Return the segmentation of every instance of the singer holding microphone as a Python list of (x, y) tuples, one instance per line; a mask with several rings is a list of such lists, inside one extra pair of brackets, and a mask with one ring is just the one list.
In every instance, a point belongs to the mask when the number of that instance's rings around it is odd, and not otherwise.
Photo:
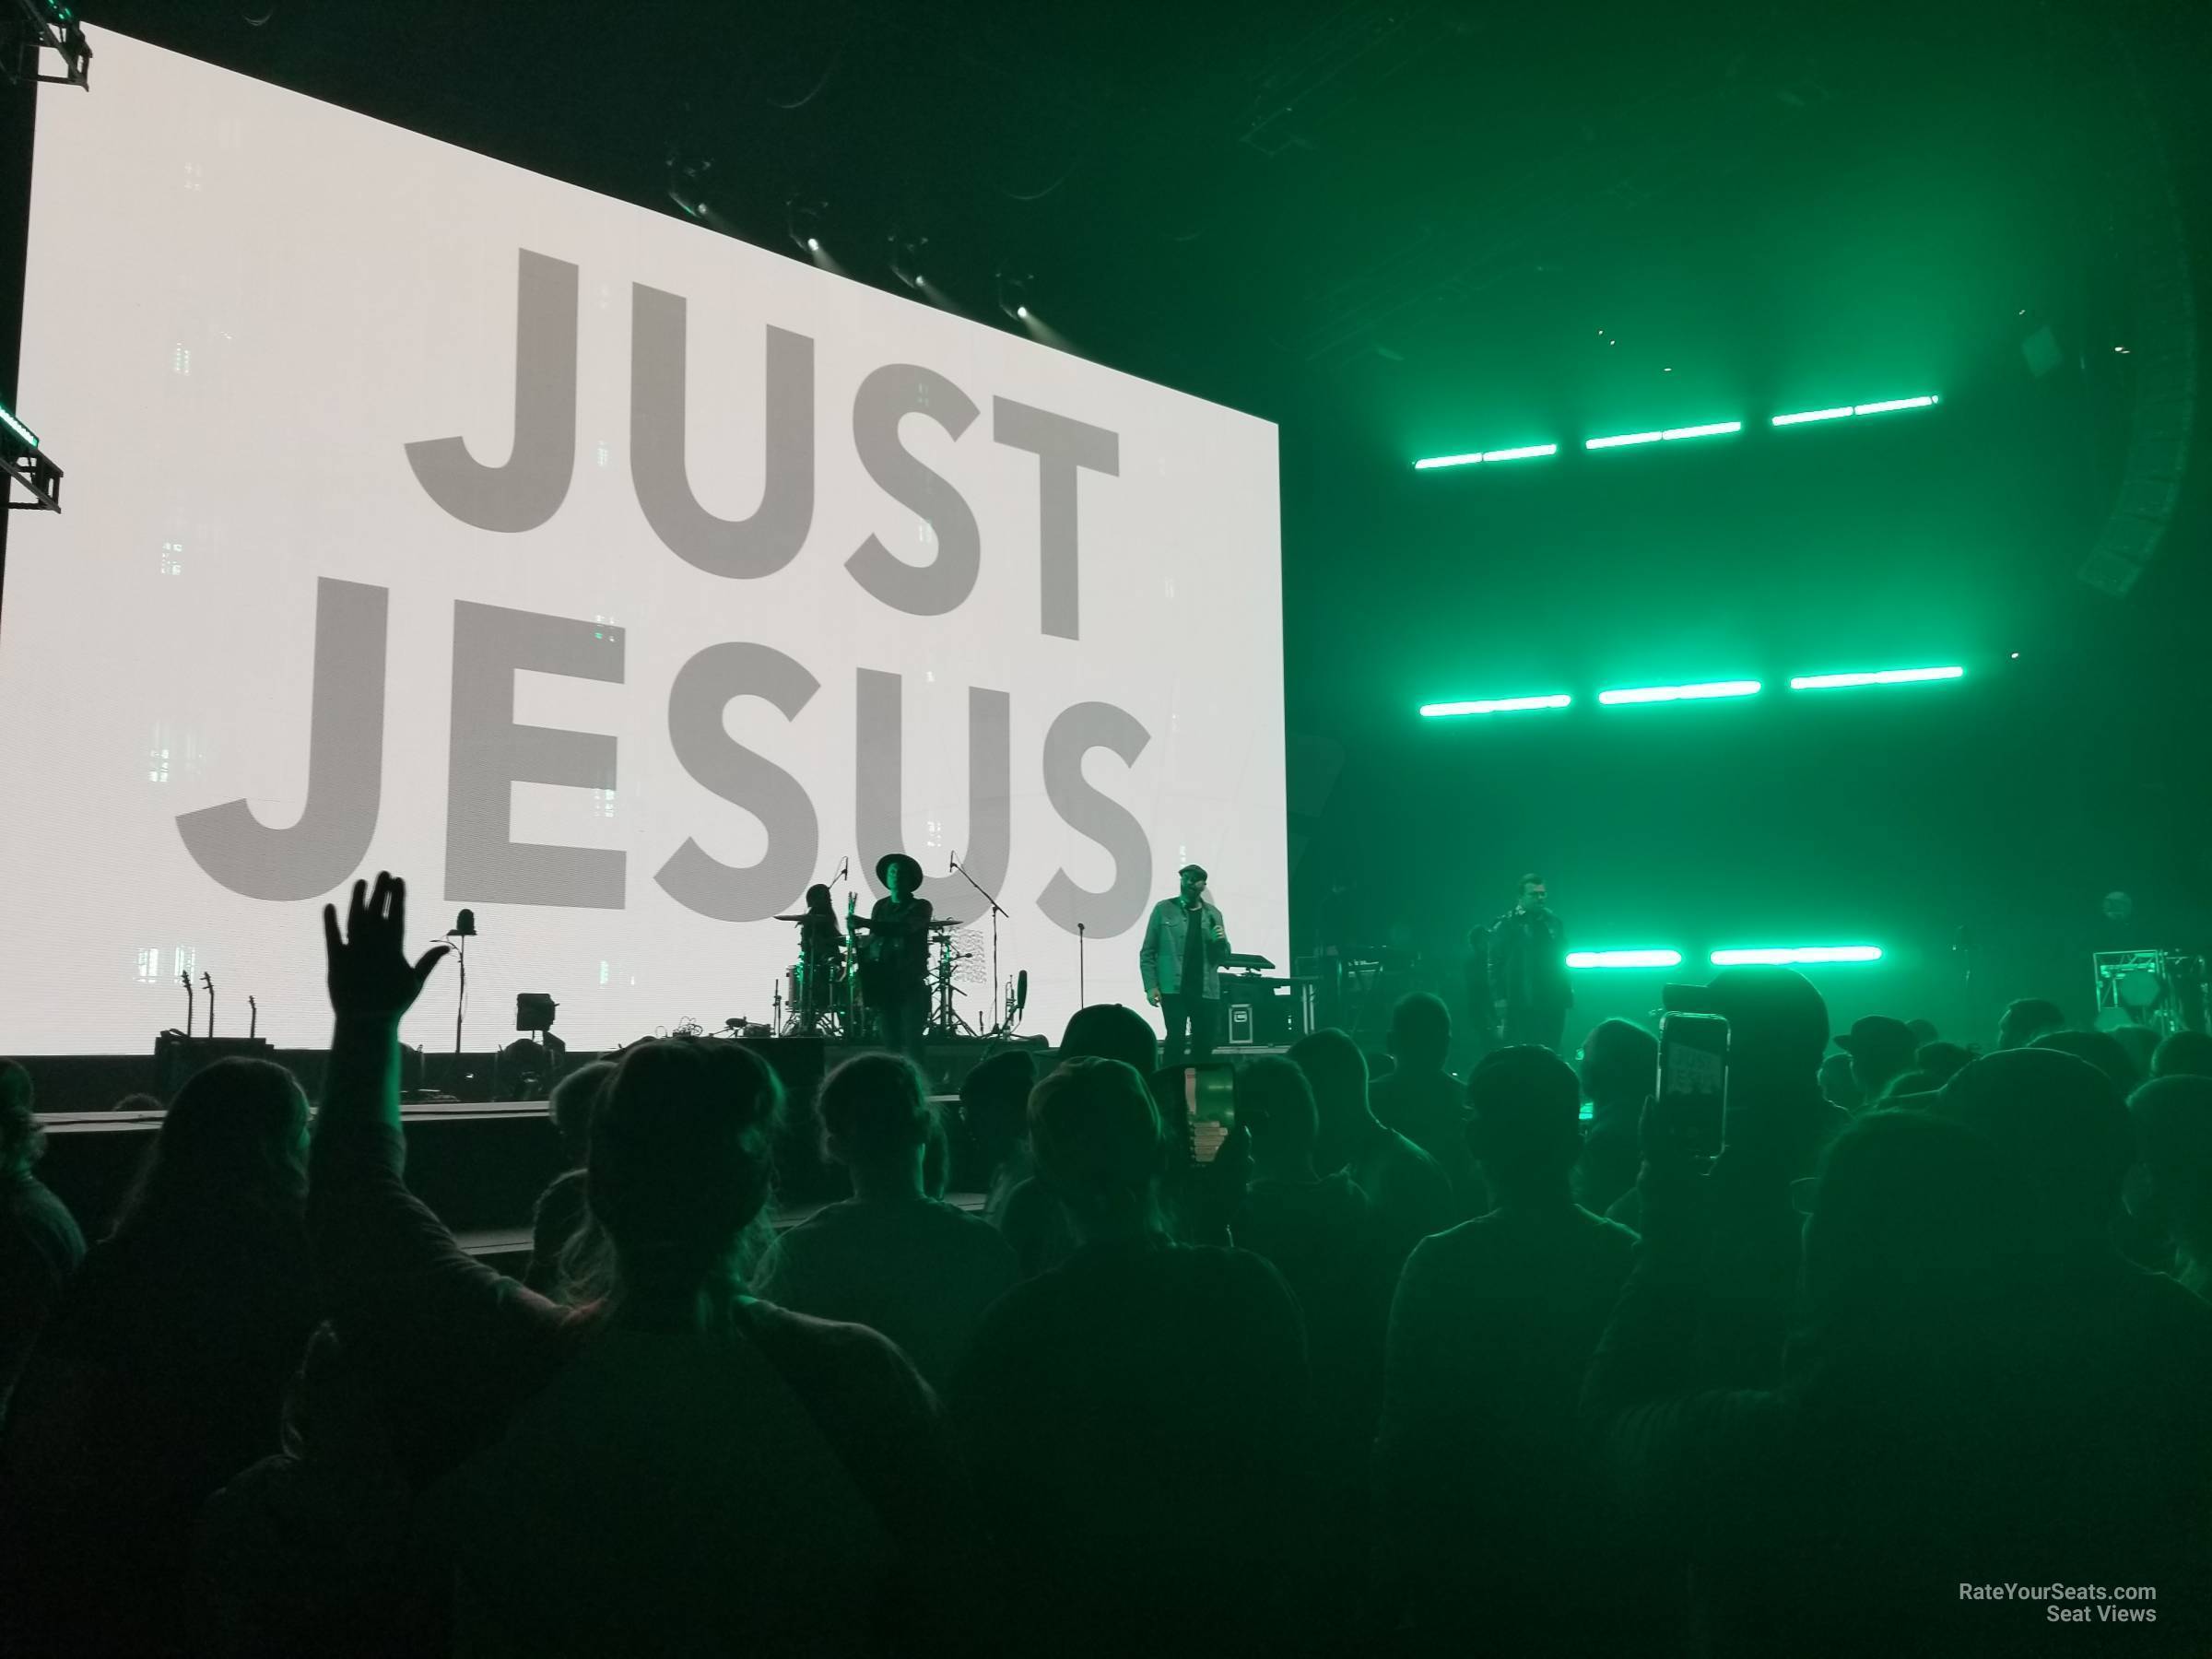
[(1179, 870), (1181, 888), (1177, 897), (1161, 900), (1153, 907), (1140, 951), (1140, 964), (1147, 1002), (1163, 1009), (1167, 1041), (1164, 1065), (1170, 1067), (1207, 1059), (1214, 1050), (1221, 1002), (1218, 972), (1230, 952), (1220, 911), (1203, 897), (1208, 878), (1206, 869), (1193, 863)]

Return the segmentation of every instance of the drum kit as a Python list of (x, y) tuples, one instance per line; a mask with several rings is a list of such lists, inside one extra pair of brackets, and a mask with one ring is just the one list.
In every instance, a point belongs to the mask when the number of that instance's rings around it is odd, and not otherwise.
[[(853, 1042), (870, 1042), (878, 1037), (878, 1014), (867, 1005), (858, 945), (848, 929), (835, 948), (817, 957), (811, 964), (804, 950), (785, 973), (777, 988), (774, 1030), (779, 1035), (832, 1037)], [(965, 994), (953, 983), (960, 964), (974, 959), (977, 953), (961, 947), (954, 936), (957, 922), (936, 920), (929, 924), (933, 961), (931, 1022), (926, 1034), (933, 1039), (981, 1035), (959, 1013), (955, 1001)], [(804, 926), (809, 918), (804, 912), (776, 916), (774, 920)]]

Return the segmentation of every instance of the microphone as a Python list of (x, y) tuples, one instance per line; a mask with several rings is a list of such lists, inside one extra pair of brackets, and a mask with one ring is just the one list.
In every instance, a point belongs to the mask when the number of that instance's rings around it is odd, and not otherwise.
[(948, 849), (948, 875), (957, 869), (957, 853)]
[(1018, 1018), (1025, 1010), (1029, 986), (1029, 978), (1026, 968), (1018, 971), (1016, 989), (1016, 1014)]
[(463, 909), (458, 913), (454, 928), (449, 931), (446, 937), (473, 937), (477, 934), (473, 910)]

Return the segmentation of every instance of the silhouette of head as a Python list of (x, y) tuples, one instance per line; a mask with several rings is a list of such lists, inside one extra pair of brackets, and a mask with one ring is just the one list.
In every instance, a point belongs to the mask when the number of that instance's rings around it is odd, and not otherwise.
[(1325, 1168), (1338, 1167), (1332, 1154), (1347, 1145), (1372, 1117), (1368, 1101), (1369, 1073), (1365, 1057), (1351, 1038), (1340, 1030), (1331, 1028), (1309, 1034), (1293, 1044), (1287, 1055), (1304, 1073), (1314, 1095), (1324, 1148), (1321, 1160)]
[(2143, 1080), (2124, 1045), (2109, 1031), (2069, 1030), (2043, 1033), (2028, 1046), (2067, 1053), (2081, 1059), (2106, 1075), (2124, 1095)]
[(873, 1171), (908, 1168), (927, 1145), (933, 1115), (921, 1072), (907, 1057), (888, 1053), (866, 1053), (844, 1061), (827, 1075), (819, 1089), (818, 1112), (823, 1127), (823, 1152), (829, 1160), (850, 1169)]
[(1303, 1071), (1287, 1057), (1267, 1056), (1253, 1061), (1238, 1073), (1236, 1082), (1236, 1118), (1251, 1135), (1254, 1164), (1261, 1175), (1289, 1179), (1311, 1178), (1320, 1124), (1313, 1091)]
[(554, 1085), (548, 1099), (548, 1112), (571, 1168), (582, 1166), (588, 1157), (592, 1124), (602, 1092), (617, 1070), (615, 1063), (599, 1060), (573, 1069)]
[(1445, 1003), (1435, 994), (1416, 992), (1401, 997), (1393, 1008), (1388, 1049), (1400, 1066), (1407, 1071), (1432, 1072), (1442, 1070), (1452, 1040), (1452, 1019)]
[(2120, 1090), (2107, 1075), (2072, 1053), (2032, 1046), (1983, 1056), (1958, 1072), (1936, 1099), (1939, 1113), (1978, 1131), (1993, 1144), (2041, 1237), (2063, 1247), (2105, 1241), (2124, 1179), (2136, 1157), (2134, 1129)]
[(1085, 1236), (1113, 1227), (1150, 1228), (1157, 1223), (1157, 1184), (1162, 1171), (1164, 1145), (1160, 1117), (1143, 1077), (1124, 1061), (1081, 1056), (1065, 1061), (1037, 1084), (1030, 1099), (1030, 1124), (1039, 1172)]
[(1545, 909), (1547, 904), (1547, 885), (1542, 876), (1534, 872), (1524, 874), (1519, 882), (1519, 900), (1522, 908), (1533, 911)]
[(806, 905), (808, 910), (818, 912), (833, 912), (833, 895), (830, 888), (825, 884), (816, 884), (807, 888), (805, 894)]
[(189, 1078), (171, 1103), (130, 1194), (119, 1208), (116, 1230), (119, 1234), (153, 1222), (211, 1219), (246, 1210), (280, 1217), (297, 1217), (305, 1198), (308, 1102), (290, 1071), (270, 1061), (235, 1057), (216, 1061)]
[(1468, 1144), (1495, 1188), (1505, 1197), (1564, 1194), (1567, 1177), (1580, 1152), (1580, 1085), (1573, 1070), (1548, 1049), (1534, 1045), (1518, 1045), (1494, 1051), (1477, 1063), (1468, 1080)]
[(766, 1201), (771, 1179), (771, 1141), (782, 1103), (782, 1085), (763, 1060), (744, 1047), (677, 1038), (643, 1043), (627, 1052), (603, 1098), (594, 1124), (588, 1178), (589, 1204), (613, 1245), (618, 1292), (682, 1293), (718, 1279), (735, 1279), (737, 1243)]
[(1997, 1051), (2026, 1047), (2041, 1034), (2062, 1029), (2065, 1023), (2064, 1014), (2053, 1002), (2041, 998), (2023, 998), (2009, 1004), (2001, 1017), (1994, 1046)]
[(1918, 1071), (1933, 1075), (1938, 1083), (1946, 1081), (1975, 1058), (1974, 1052), (1962, 1044), (1942, 1041), (1924, 1041), (1915, 1052), (1912, 1064)]
[(35, 1117), (33, 1087), (29, 1072), (14, 1060), (0, 1059), (0, 1177), (11, 1176), (34, 1166), (42, 1153), (45, 1143), (45, 1132)]
[(1714, 1009), (1728, 1019), (1731, 1095), (1777, 1089), (1811, 1091), (1817, 1088), (1820, 1065), (1830, 1038), (1826, 1003), (1808, 980), (1794, 970), (1772, 965), (1724, 969), (1709, 982), (1708, 994)]
[(2155, 1078), (2181, 1076), (2212, 1077), (2212, 1033), (2194, 1030), (2183, 1030), (2170, 1034), (2161, 1041), (2153, 1056), (2149, 1074)]
[(2145, 1171), (2145, 1218), (2167, 1229), (2201, 1267), (2212, 1244), (2212, 1077), (2178, 1075), (2153, 1080), (2136, 1091), (2129, 1102)]
[(1141, 1076), (1148, 1076), (1158, 1065), (1157, 1039), (1149, 1021), (1134, 1010), (1121, 1004), (1086, 1006), (1070, 1018), (1060, 1045), (1061, 1059), (1099, 1058), (1117, 1060), (1138, 1071)]
[(1025, 1049), (1008, 1049), (990, 1057), (971, 1070), (960, 1085), (961, 1114), (985, 1162), (994, 1169), (1006, 1159), (1027, 1134), (1028, 1099), (1036, 1078), (1034, 1057)]
[(1804, 1239), (1803, 1280), (1808, 1324), (1830, 1352), (1871, 1346), (1906, 1353), (1989, 1296), (1990, 1277), (2017, 1238), (2017, 1191), (2008, 1182), (2003, 1161), (1987, 1137), (1959, 1123), (1921, 1112), (1875, 1110), (1861, 1116), (1830, 1146), (1824, 1159)]
[(2151, 1065), (2160, 1041), (2160, 1034), (2155, 1028), (2131, 1023), (2112, 1028), (2109, 1033), (2126, 1053), (2134, 1078), (2137, 1083), (2151, 1077)]
[(1917, 1042), (1910, 1028), (1904, 1022), (1889, 1017), (1873, 1016), (1856, 1020), (1849, 1032), (1837, 1035), (1835, 1041), (1851, 1057), (1853, 1079), (1863, 1100), (1878, 1100), (1885, 1095), (1892, 1079), (1911, 1067)]
[(1652, 1093), (1655, 1082), (1658, 1049), (1656, 1038), (1643, 1028), (1625, 1019), (1604, 1020), (1591, 1031), (1583, 1045), (1581, 1068), (1583, 1088), (1594, 1109), (1640, 1109), (1644, 1099)]

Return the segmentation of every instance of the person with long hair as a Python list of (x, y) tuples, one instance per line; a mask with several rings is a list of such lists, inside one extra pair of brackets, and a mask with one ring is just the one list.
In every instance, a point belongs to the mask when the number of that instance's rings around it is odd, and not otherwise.
[(404, 1183), (398, 1115), (398, 1023), (444, 952), (406, 960), (405, 885), (386, 875), (356, 886), (343, 929), (334, 907), (324, 916), (336, 1030), (312, 1153), (308, 1225), (339, 1340), (362, 1367), (416, 1486), (427, 1544), (451, 1572), (457, 1641), (468, 1652), (850, 1652), (874, 1640), (903, 1652), (931, 1646), (919, 1594), (957, 1537), (959, 1481), (933, 1398), (904, 1356), (876, 1332), (784, 1312), (747, 1293), (744, 1251), (771, 1193), (771, 1150), (783, 1092), (764, 1060), (741, 1047), (680, 1038), (629, 1049), (597, 1105), (587, 1167), (587, 1202), (610, 1247), (607, 1293), (583, 1307), (559, 1308), (470, 1258)]
[(30, 1627), (80, 1652), (164, 1652), (182, 1640), (185, 1565), (194, 1519), (205, 1500), (243, 1467), (279, 1448), (284, 1392), (319, 1314), (303, 1224), (308, 1104), (292, 1074), (270, 1061), (229, 1057), (195, 1073), (173, 1100), (108, 1235), (93, 1246), (24, 1371), (0, 1446), (0, 1478), (11, 1513), (7, 1551)]

